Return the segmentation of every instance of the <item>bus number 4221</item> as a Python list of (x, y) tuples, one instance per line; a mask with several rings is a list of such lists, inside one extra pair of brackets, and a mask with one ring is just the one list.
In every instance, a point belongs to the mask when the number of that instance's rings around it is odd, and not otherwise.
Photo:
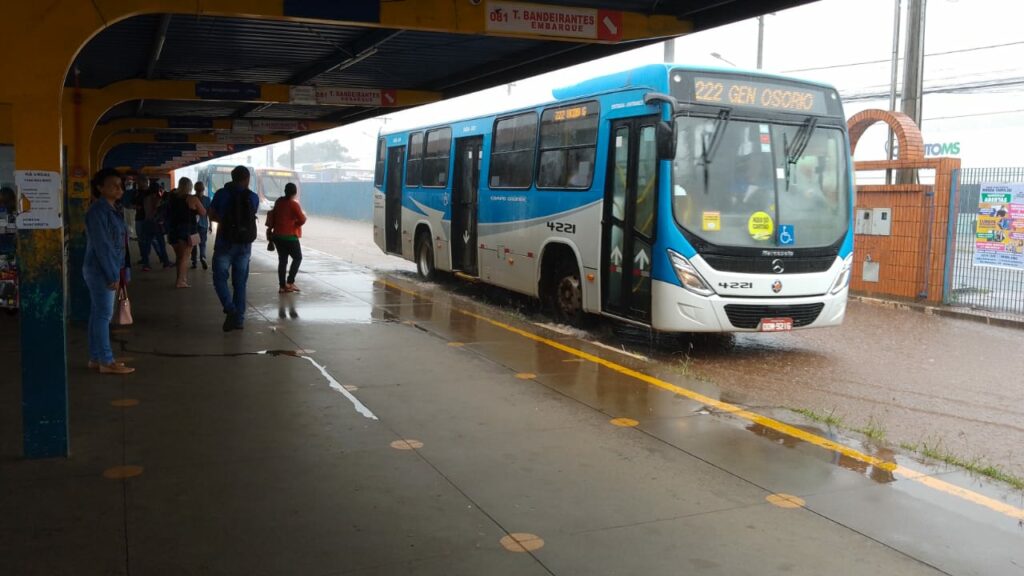
[(547, 222), (547, 226), (551, 231), (564, 233), (569, 234), (575, 234), (576, 229), (576, 225), (571, 223), (559, 222), (551, 222)]

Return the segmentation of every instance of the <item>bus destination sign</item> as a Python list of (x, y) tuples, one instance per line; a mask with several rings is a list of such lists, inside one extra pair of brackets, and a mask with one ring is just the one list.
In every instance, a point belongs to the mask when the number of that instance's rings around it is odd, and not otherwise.
[(716, 105), (752, 107), (768, 110), (821, 115), (828, 114), (827, 91), (822, 88), (811, 86), (800, 86), (726, 77), (698, 77), (693, 78), (693, 97), (696, 102)]

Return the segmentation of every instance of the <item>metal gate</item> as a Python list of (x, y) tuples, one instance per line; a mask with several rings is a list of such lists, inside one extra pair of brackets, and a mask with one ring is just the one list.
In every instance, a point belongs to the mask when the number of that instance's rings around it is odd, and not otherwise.
[(981, 185), (992, 183), (1024, 183), (1024, 168), (979, 168), (955, 170), (953, 175), (950, 208), (947, 239), (947, 255), (944, 292), (944, 304), (963, 306), (995, 313), (1024, 315), (1024, 270), (998, 267), (975, 265), (976, 229)]

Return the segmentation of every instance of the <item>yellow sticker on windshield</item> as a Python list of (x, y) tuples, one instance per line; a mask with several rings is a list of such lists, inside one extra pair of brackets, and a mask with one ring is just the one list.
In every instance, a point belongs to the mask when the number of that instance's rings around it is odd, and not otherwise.
[(719, 211), (709, 211), (707, 212), (703, 212), (702, 217), (702, 231), (719, 231), (721, 228), (721, 216)]
[(763, 241), (771, 239), (774, 228), (774, 223), (771, 216), (767, 213), (762, 211), (758, 211), (751, 215), (748, 221), (748, 232), (753, 239), (759, 241)]

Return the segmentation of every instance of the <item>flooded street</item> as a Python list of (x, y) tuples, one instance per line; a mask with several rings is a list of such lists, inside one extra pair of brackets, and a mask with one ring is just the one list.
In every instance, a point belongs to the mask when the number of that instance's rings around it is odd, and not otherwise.
[[(724, 401), (761, 409), (782, 409), (776, 417), (867, 437), (878, 449), (939, 454), (969, 462), (995, 466), (1018, 476), (1024, 476), (1024, 347), (1022, 331), (851, 301), (845, 323), (837, 328), (778, 334), (752, 334), (697, 336), (667, 335), (654, 339), (647, 333), (603, 323), (588, 332), (587, 339), (646, 358), (646, 370), (688, 378), (694, 389), (713, 389)], [(372, 242), (372, 224), (314, 217), (304, 229), (303, 245), (379, 271), (395, 271), (408, 278), (415, 268), (413, 263), (385, 255)], [(446, 290), (526, 315), (538, 323), (547, 324), (527, 300), (462, 283), (444, 283)], [(791, 410), (799, 410), (824, 422), (809, 422)]]

